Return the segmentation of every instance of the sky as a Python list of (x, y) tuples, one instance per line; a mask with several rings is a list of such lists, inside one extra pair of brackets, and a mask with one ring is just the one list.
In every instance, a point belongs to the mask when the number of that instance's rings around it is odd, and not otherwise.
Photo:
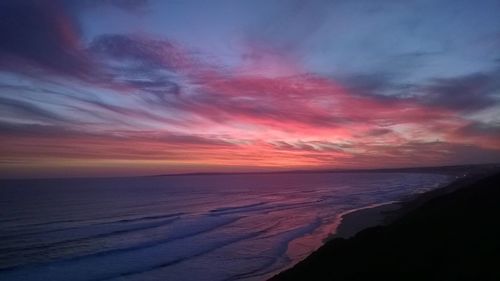
[(0, 4), (0, 177), (114, 176), (196, 172), (230, 172), (302, 169), (339, 169), (409, 167), (500, 162), (500, 1), (424, 0), (413, 1), (371, 0), (247, 0), (214, 1), (78, 0), (2, 0)]

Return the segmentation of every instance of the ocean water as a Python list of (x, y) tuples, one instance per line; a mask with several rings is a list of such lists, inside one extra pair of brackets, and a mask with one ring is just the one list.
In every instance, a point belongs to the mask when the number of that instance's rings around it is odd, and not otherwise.
[(322, 244), (323, 240), (333, 231), (341, 213), (349, 210), (396, 200), (446, 184), (452, 179), (448, 176), (433, 174), (387, 173), (341, 173), (295, 174), (202, 175), (145, 177), (104, 179), (8, 180), (0, 181), (0, 280), (88, 281), (101, 280), (143, 281), (154, 280), (196, 281), (239, 280), (262, 280), (302, 259)]

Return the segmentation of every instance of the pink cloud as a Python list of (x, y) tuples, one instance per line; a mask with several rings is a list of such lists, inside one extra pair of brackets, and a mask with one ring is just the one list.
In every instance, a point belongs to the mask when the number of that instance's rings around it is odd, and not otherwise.
[[(339, 82), (316, 75), (302, 73), (296, 62), (287, 57), (260, 55), (258, 49), (253, 50), (251, 62), (229, 71), (223, 66), (206, 63), (191, 52), (171, 42), (140, 37), (112, 36), (95, 41), (85, 54), (134, 65), (145, 66), (147, 70), (123, 67), (120, 71), (110, 71), (105, 63), (96, 67), (109, 75), (93, 84), (83, 78), (82, 85), (92, 85), (91, 92), (99, 92), (98, 99), (72, 97), (75, 103), (65, 105), (74, 112), (97, 115), (102, 119), (109, 118), (111, 124), (121, 119), (128, 124), (127, 129), (106, 124), (73, 124), (62, 120), (49, 126), (62, 126), (64, 130), (45, 131), (20, 125), (0, 135), (0, 151), (5, 159), (3, 169), (16, 162), (18, 170), (47, 165), (59, 170), (69, 162), (76, 167), (96, 167), (111, 166), (119, 170), (120, 165), (135, 166), (142, 171), (157, 171), (164, 167), (166, 172), (175, 171), (218, 170), (235, 167), (239, 169), (336, 168), (370, 168), (451, 164), (459, 160), (476, 162), (489, 153), (496, 160), (500, 146), (497, 133), (488, 133), (463, 117), (459, 110), (436, 104), (425, 104), (414, 98), (385, 98), (359, 94)], [(58, 27), (65, 45), (75, 47), (74, 31), (60, 22)]]

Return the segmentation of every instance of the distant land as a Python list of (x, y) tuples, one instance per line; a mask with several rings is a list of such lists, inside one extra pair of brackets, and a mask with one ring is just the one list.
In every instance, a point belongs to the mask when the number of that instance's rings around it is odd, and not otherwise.
[(486, 164), (474, 164), (456, 165), (434, 166), (413, 167), (391, 168), (358, 169), (314, 169), (271, 171), (232, 172), (203, 172), (181, 173), (172, 173), (149, 175), (119, 176), (83, 176), (69, 177), (27, 178), (1, 178), (0, 181), (5, 180), (42, 180), (65, 179), (107, 178), (111, 179), (116, 178), (129, 178), (152, 177), (166, 177), (189, 176), (209, 176), (232, 175), (248, 175), (271, 174), (308, 174), (331, 173), (431, 173), (455, 175), (460, 175), (468, 172), (494, 169), (500, 167), (500, 163), (488, 163)]
[(400, 173), (404, 172), (411, 173), (429, 173), (452, 174), (460, 174), (472, 170), (492, 169), (500, 167), (500, 163), (489, 163), (485, 164), (475, 164), (455, 165), (435, 166), (413, 167), (391, 168), (358, 169), (329, 169), (295, 170), (273, 171), (245, 172), (209, 172), (179, 173), (167, 174), (149, 175), (144, 177), (182, 176), (199, 176), (222, 175), (269, 174), (282, 174), (305, 173)]

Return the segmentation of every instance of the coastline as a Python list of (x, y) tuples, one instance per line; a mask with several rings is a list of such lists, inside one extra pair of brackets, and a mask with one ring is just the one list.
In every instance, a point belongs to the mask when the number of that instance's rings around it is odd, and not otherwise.
[[(289, 272), (296, 270), (297, 267), (305, 263), (318, 252), (322, 251), (336, 240), (348, 240), (356, 236), (362, 232), (366, 232), (373, 228), (390, 225), (396, 221), (428, 202), (436, 198), (452, 193), (490, 176), (494, 174), (500, 170), (498, 165), (492, 165), (491, 167), (458, 171), (452, 175), (456, 178), (449, 183), (435, 189), (403, 198), (399, 201), (395, 201), (377, 204), (346, 211), (340, 214), (338, 222), (334, 225), (332, 234), (326, 238), (322, 246), (303, 260), (293, 266), (286, 269), (273, 276), (268, 280), (289, 280), (286, 278), (282, 278), (285, 272), (289, 278)], [(290, 278), (291, 281), (296, 279)]]
[(449, 193), (462, 187), (489, 174), (489, 170), (494, 170), (495, 168), (478, 169), (475, 167), (468, 167), (461, 170), (445, 171), (442, 174), (450, 175), (456, 178), (448, 183), (425, 192), (414, 194), (396, 201), (391, 201), (367, 206), (349, 210), (339, 214), (339, 219), (334, 227), (334, 231), (325, 241), (329, 241), (336, 238), (349, 238), (355, 235), (359, 232), (363, 230), (371, 227), (389, 224), (401, 216), (431, 199), (437, 196), (444, 194)]
[[(365, 229), (372, 227), (390, 224), (398, 218), (428, 201), (438, 196), (450, 193), (491, 174), (497, 169), (497, 165), (488, 168), (474, 169), (470, 168), (462, 170), (453, 171), (451, 174), (456, 178), (446, 184), (431, 190), (411, 195), (398, 201), (391, 201), (349, 210), (339, 214), (339, 219), (334, 228), (334, 232), (324, 241), (326, 242), (338, 238), (342, 238), (346, 239), (354, 236)], [(446, 175), (451, 173), (442, 173)]]

